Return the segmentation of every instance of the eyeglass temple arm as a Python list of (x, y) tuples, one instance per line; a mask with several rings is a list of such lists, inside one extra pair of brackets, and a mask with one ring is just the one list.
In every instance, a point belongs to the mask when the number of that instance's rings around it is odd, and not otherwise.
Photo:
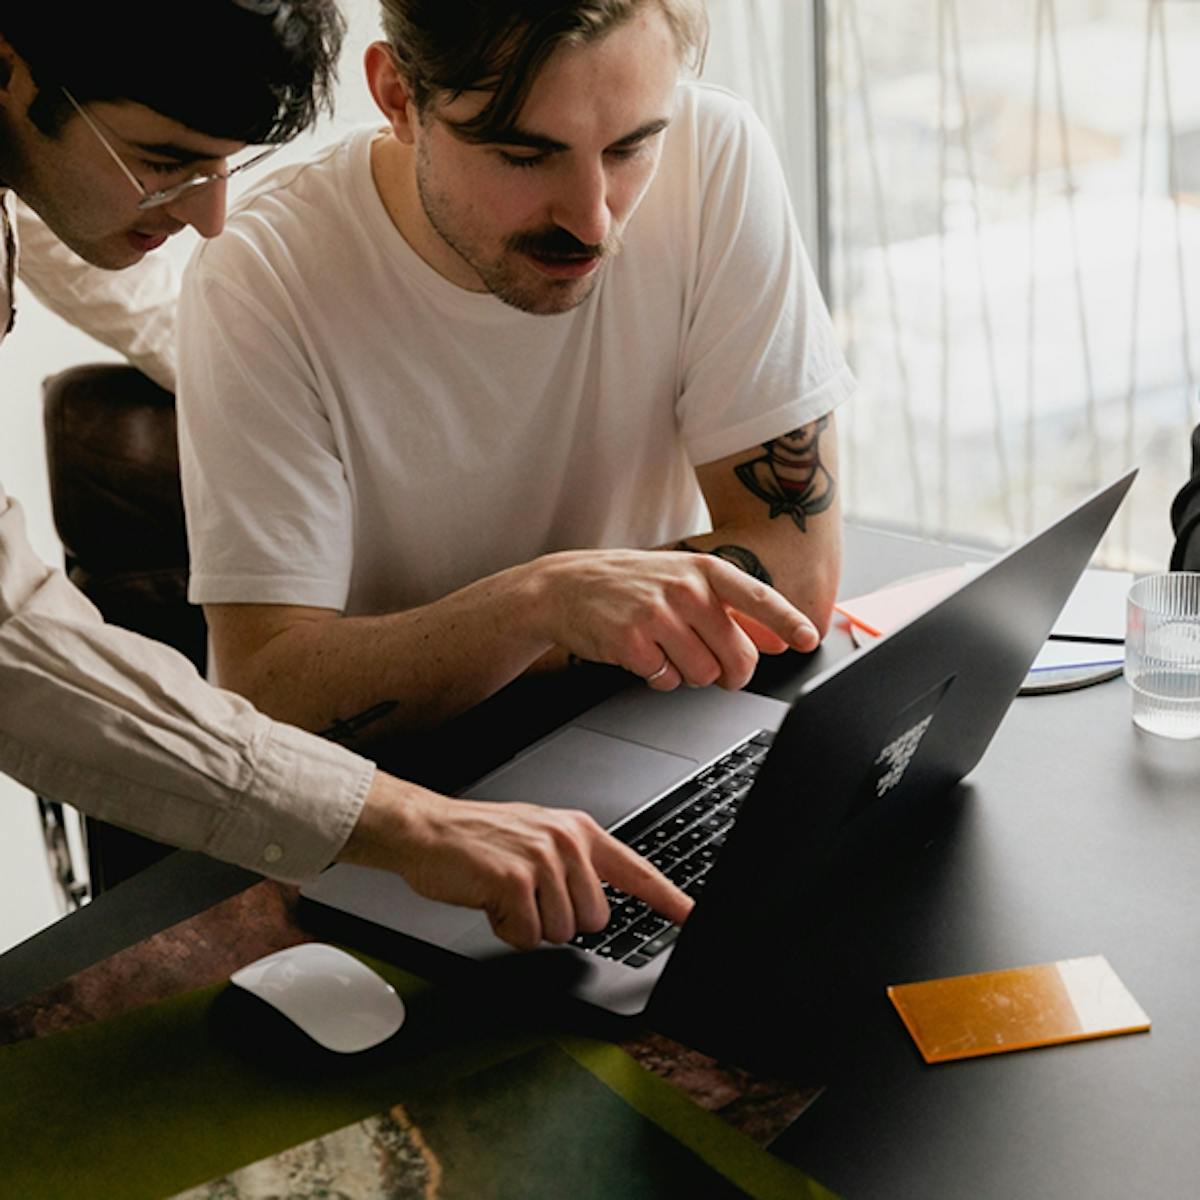
[(60, 85), (61, 91), (97, 138), (110, 156), (141, 196), (146, 196), (146, 189), (112, 146), (98, 125), (66, 87)]

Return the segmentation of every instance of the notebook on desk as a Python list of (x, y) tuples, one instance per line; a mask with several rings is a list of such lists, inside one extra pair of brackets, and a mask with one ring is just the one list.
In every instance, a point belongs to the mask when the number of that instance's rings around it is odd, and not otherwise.
[[(752, 693), (681, 689), (664, 695), (637, 684), (564, 725), (465, 791), (468, 798), (580, 808), (646, 856), (697, 898), (695, 911), (681, 932), (629, 897), (610, 891), (612, 918), (605, 932), (579, 936), (565, 953), (578, 958), (573, 994), (615, 1014), (641, 1013), (677, 953), (724, 964), (734, 942), (752, 930), (763, 947), (790, 944), (790, 924), (833, 866), (888, 846), (935, 815), (955, 786), (977, 764), (1132, 481), (1132, 471), (961, 585), (955, 592), (886, 637), (808, 682), (791, 705)], [(425, 900), (390, 873), (339, 864), (302, 889), (304, 897), (464, 957), (483, 959), (510, 953), (480, 913)]]

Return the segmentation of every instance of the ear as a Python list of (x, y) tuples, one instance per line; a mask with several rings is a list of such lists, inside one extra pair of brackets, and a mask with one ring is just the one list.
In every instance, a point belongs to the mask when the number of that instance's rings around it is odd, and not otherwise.
[(0, 33), (0, 104), (13, 107), (16, 111), (25, 112), (36, 96), (38, 89), (26, 62), (11, 44)]
[(419, 124), (419, 114), (407, 82), (401, 74), (389, 44), (380, 41), (369, 44), (364, 56), (364, 68), (369, 89), (376, 104), (387, 121), (397, 139), (403, 143), (412, 144), (415, 139), (416, 128)]
[(4, 37), (0, 33), (0, 92), (7, 92), (13, 77), (15, 64), (18, 60), (16, 53)]

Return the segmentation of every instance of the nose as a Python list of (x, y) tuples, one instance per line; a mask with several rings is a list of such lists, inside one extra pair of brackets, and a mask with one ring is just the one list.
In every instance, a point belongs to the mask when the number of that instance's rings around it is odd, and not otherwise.
[(165, 206), (168, 213), (183, 223), (192, 227), (204, 238), (214, 237), (222, 231), (225, 224), (227, 183), (222, 179), (218, 179), (201, 187), (196, 187)]
[(566, 174), (555, 200), (550, 216), (554, 224), (570, 233), (580, 241), (589, 245), (598, 245), (606, 239), (612, 227), (612, 215), (609, 208), (608, 181), (602, 161), (581, 164)]

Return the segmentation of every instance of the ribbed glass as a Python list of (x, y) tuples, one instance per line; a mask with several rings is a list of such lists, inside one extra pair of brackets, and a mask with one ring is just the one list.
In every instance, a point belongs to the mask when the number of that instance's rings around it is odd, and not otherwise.
[(1200, 737), (1200, 572), (1168, 572), (1140, 578), (1131, 588), (1128, 599), (1125, 675), (1133, 692), (1133, 722), (1146, 731), (1167, 737), (1181, 739)]

